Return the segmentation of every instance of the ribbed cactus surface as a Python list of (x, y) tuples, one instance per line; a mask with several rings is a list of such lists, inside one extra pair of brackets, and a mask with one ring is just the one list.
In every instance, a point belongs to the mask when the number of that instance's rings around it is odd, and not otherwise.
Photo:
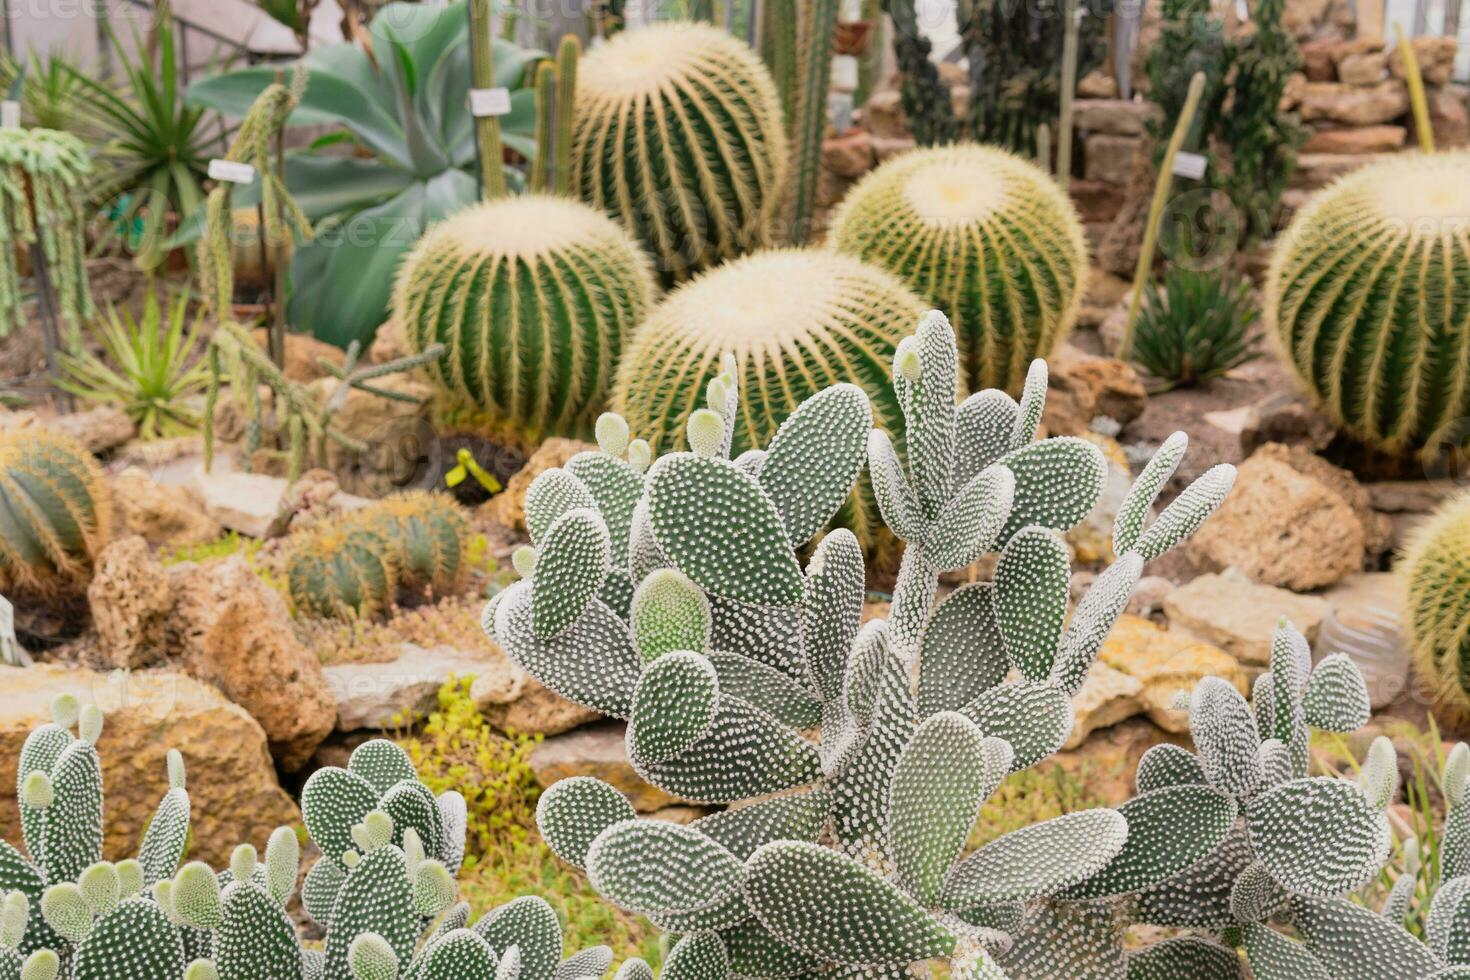
[(725, 31), (700, 23), (664, 23), (622, 33), (589, 53), (582, 62), (577, 88), (573, 184), (583, 200), (617, 219), (648, 248), (665, 282), (681, 281), (701, 269), (769, 243), (788, 165), (784, 123), (775, 84), (757, 54)]
[(366, 526), (382, 534), (391, 545), (400, 588), (414, 592), (442, 597), (452, 593), (461, 580), (465, 569), (465, 554), (469, 541), (469, 527), (464, 513), (455, 501), (447, 495), (421, 491), (412, 491), (391, 496), (364, 509), (359, 517)]
[(1053, 179), (1031, 163), (995, 147), (965, 144), (907, 153), (894, 158), (868, 175), (850, 192), (834, 219), (832, 241), (837, 250), (865, 259), (900, 276), (933, 305), (948, 311), (958, 335), (964, 376), (971, 390), (994, 387), (1018, 393), (1032, 359), (1049, 355), (1071, 329), (1085, 291), (1087, 249), (1077, 211)]
[(587, 435), (604, 402), (626, 337), (651, 306), (655, 286), (648, 261), (636, 244), (614, 221), (576, 201), (539, 194), (486, 202), (463, 210), (431, 230), (404, 262), (396, 285), (394, 311), (414, 351), (442, 342), (449, 351), (426, 368), (447, 393), (476, 405), (529, 443), (547, 435)]
[(84, 587), (91, 576), (93, 559), (110, 538), (112, 527), (112, 500), (99, 466), (87, 449), (68, 437), (38, 429), (19, 429), (0, 432), (0, 593), (29, 592), (45, 595), (76, 591)]
[[(829, 385), (847, 381), (860, 386), (872, 401), (881, 427), (901, 433), (903, 417), (888, 380), (888, 365), (898, 344), (923, 309), (923, 301), (894, 277), (856, 259), (823, 251), (794, 249), (761, 252), (707, 272), (669, 294), (638, 329), (620, 367), (613, 403), (627, 418), (632, 431), (664, 453), (686, 446), (685, 420), (707, 401), (706, 383), (720, 373), (722, 356), (734, 355), (742, 406), (733, 428), (734, 452), (765, 446), (801, 402)], [(877, 516), (868, 509), (852, 515), (861, 537), (868, 542), (876, 532)]]
[(1265, 312), (1282, 354), (1314, 397), (1353, 436), (1388, 452), (1439, 451), (1463, 437), (1464, 419), (1470, 415), (1470, 190), (1470, 152), (1460, 151), (1381, 162), (1355, 171), (1319, 193), (1294, 219), (1276, 247), (1267, 285)]
[(328, 519), (302, 533), (291, 549), (287, 562), (287, 585), (292, 601), (300, 612), (317, 618), (368, 619), (385, 610), (394, 600), (397, 587), (398, 571), (393, 548), (387, 536), (358, 518), (350, 516), (346, 519)]
[(1416, 530), (1400, 563), (1399, 572), (1405, 588), (1405, 608), (1416, 669), (1420, 677), (1437, 693), (1437, 706), (1455, 719), (1470, 720), (1470, 496), (1463, 496), (1444, 505), (1431, 520)]

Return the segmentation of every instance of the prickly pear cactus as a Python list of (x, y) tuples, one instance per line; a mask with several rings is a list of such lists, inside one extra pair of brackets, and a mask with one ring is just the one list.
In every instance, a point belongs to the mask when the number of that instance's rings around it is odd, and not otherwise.
[[(1033, 364), (1021, 401), (987, 390), (960, 402), (955, 334), (943, 316), (930, 313), (896, 349), (892, 392), (904, 419), (903, 454), (877, 429), (862, 389), (839, 384), (804, 400), (766, 446), (729, 458), (745, 391), (728, 361), (686, 423), (687, 451), (664, 456), (611, 497), (565, 469), (543, 472), (526, 495), (532, 546), (516, 562), (525, 577), (486, 607), (485, 629), (519, 664), (562, 695), (626, 721), (627, 756), (642, 777), (671, 793), (705, 803), (752, 801), (683, 826), (639, 819), (614, 787), (590, 777), (562, 780), (541, 796), (537, 816), (546, 842), (612, 902), (679, 936), (665, 969), (692, 968), (710, 976), (785, 977), (824, 969), (898, 976), (911, 963), (942, 957), (974, 977), (1125, 976), (1121, 910), (1141, 892), (1192, 868), (1228, 841), (1241, 815), (1236, 798), (1212, 784), (1166, 786), (1121, 808), (1077, 812), (1006, 835), (967, 855), (965, 846), (983, 803), (1009, 774), (1036, 764), (1064, 744), (1073, 723), (1072, 700), (1147, 561), (1181, 542), (1220, 504), (1234, 477), (1228, 466), (1210, 471), (1150, 522), (1151, 505), (1185, 452), (1183, 435), (1171, 439), (1133, 487), (1115, 527), (1115, 562), (1068, 616), (1069, 557), (1060, 535), (1090, 512), (1102, 488), (1106, 467), (1096, 447), (1080, 439), (1035, 440), (1047, 387), (1044, 364)], [(804, 565), (797, 557), (831, 518), (866, 465), (884, 522), (907, 544), (889, 618), (860, 625), (865, 589), (862, 548), (849, 530), (827, 532)], [(1180, 944), (1151, 951), (1138, 965), (1164, 977), (1175, 964), (1219, 960), (1216, 945)], [(994, 579), (940, 594), (939, 576), (999, 551)], [(1118, 970), (1092, 975), (1074, 966), (1111, 957)], [(607, 467), (621, 464), (622, 441), (602, 446)], [(626, 608), (607, 594), (633, 583)]]

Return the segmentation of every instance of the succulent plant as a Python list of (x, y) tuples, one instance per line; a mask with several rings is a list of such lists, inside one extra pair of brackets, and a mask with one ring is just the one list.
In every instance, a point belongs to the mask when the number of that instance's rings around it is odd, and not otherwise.
[(573, 185), (584, 201), (612, 216), (645, 245), (666, 284), (681, 280), (702, 269), (768, 244), (783, 191), (787, 164), (785, 127), (775, 84), (756, 53), (724, 30), (698, 23), (662, 23), (623, 33), (590, 52), (581, 63), (577, 87)]
[(1155, 283), (1149, 283), (1146, 304), (1138, 321), (1133, 356), (1159, 384), (1154, 391), (1193, 385), (1219, 376), (1259, 356), (1252, 328), (1257, 316), (1248, 282), (1222, 270), (1196, 270), (1181, 266), (1171, 266), (1166, 270), (1162, 291)]
[[(687, 446), (684, 423), (689, 414), (703, 405), (705, 381), (720, 371), (723, 356), (734, 356), (732, 372), (742, 392), (742, 409), (731, 430), (735, 454), (766, 445), (797, 406), (826, 386), (848, 381), (859, 386), (873, 402), (881, 427), (901, 433), (903, 416), (887, 382), (887, 361), (923, 308), (923, 302), (894, 277), (853, 258), (815, 250), (775, 250), (752, 255), (710, 271), (670, 293), (639, 328), (622, 360), (613, 400), (614, 409), (626, 416), (630, 427), (662, 452)], [(872, 504), (859, 499), (845, 519), (866, 546), (874, 543), (881, 528)]]
[(286, 562), (287, 590), (297, 610), (315, 618), (368, 619), (387, 609), (395, 599), (399, 573), (396, 550), (385, 531), (364, 521), (359, 514), (350, 513), (342, 516), (325, 518), (300, 534), (291, 546)]
[(396, 285), (393, 316), (402, 323), (409, 346), (417, 352), (441, 342), (448, 352), (426, 366), (440, 388), (472, 403), (529, 443), (547, 435), (586, 436), (607, 395), (620, 351), (653, 301), (654, 283), (647, 259), (632, 239), (604, 215), (571, 199), (529, 194), (471, 206), (431, 229), (403, 262)]
[(93, 169), (87, 146), (75, 135), (48, 129), (15, 127), (0, 131), (0, 240), (6, 244), (0, 251), (0, 338), (25, 322), (17, 261), (20, 247), (37, 245), (48, 263), (60, 314), (67, 326), (66, 343), (70, 350), (80, 345), (80, 324), (95, 312), (87, 277), (86, 200)]
[[(1060, 533), (1088, 515), (1101, 490), (1105, 467), (1097, 448), (1081, 439), (1035, 440), (1045, 396), (1045, 364), (1033, 364), (1021, 402), (989, 389), (958, 404), (959, 356), (952, 327), (935, 312), (895, 348), (893, 386), (908, 456), (901, 459), (859, 387), (838, 383), (801, 402), (766, 447), (729, 458), (746, 391), (730, 356), (687, 424), (689, 451), (666, 454), (618, 495), (616, 513), (632, 513), (631, 526), (603, 519), (609, 505), (566, 469), (542, 472), (526, 494), (533, 546), (516, 561), (526, 578), (490, 600), (485, 628), (516, 662), (561, 695), (625, 721), (628, 758), (641, 777), (684, 799), (741, 805), (682, 826), (638, 818), (626, 797), (590, 776), (562, 780), (541, 796), (537, 818), (548, 845), (613, 903), (677, 935), (666, 970), (687, 966), (709, 976), (786, 977), (824, 969), (896, 976), (915, 961), (941, 957), (974, 977), (1075, 977), (1067, 943), (1113, 921), (1124, 900), (1191, 868), (1228, 839), (1239, 815), (1235, 799), (1212, 785), (1165, 786), (1119, 809), (1087, 810), (1025, 828), (962, 857), (981, 805), (1008, 774), (1040, 762), (1064, 743), (1073, 725), (1072, 700), (1148, 558), (1157, 557), (1193, 532), (1229, 491), (1233, 469), (1212, 469), (1150, 523), (1150, 506), (1184, 454), (1182, 434), (1168, 441), (1131, 490), (1114, 532), (1119, 561), (1099, 578), (1065, 625), (1070, 568)], [(865, 588), (862, 550), (843, 528), (821, 537), (804, 569), (796, 558), (846, 499), (865, 459), (882, 517), (907, 546), (888, 619), (860, 625)], [(939, 599), (939, 575), (1000, 551), (993, 581), (966, 585)], [(602, 598), (612, 577), (614, 543), (625, 535), (632, 594), (626, 613)], [(1215, 955), (1211, 948), (1149, 951), (1165, 970), (1177, 955)], [(603, 452), (615, 464), (623, 442), (613, 439)]]
[(111, 496), (96, 462), (88, 451), (71, 438), (41, 429), (22, 428), (0, 432), (0, 593), (20, 592), (48, 596), (81, 591), (90, 579), (94, 558), (111, 538), (113, 512)]
[(1085, 290), (1087, 251), (1081, 222), (1071, 202), (1053, 179), (1035, 165), (996, 147), (960, 144), (899, 155), (870, 173), (850, 192), (834, 217), (831, 239), (837, 249), (894, 272), (933, 305), (949, 311), (958, 334), (965, 380), (971, 391), (995, 386), (1018, 394), (1032, 358), (1048, 356), (1071, 330)]
[(32, 911), (30, 901), (24, 893), (16, 891), (0, 896), (4, 901), (0, 908), (0, 980), (54, 980), (60, 970), (60, 959), (53, 950), (38, 950), (26, 955), (20, 949), (27, 931)]
[(1470, 335), (1465, 330), (1456, 285), (1470, 259), (1470, 241), (1463, 233), (1470, 209), (1470, 151), (1410, 156), (1358, 169), (1319, 193), (1295, 217), (1276, 248), (1267, 283), (1266, 315), (1283, 357), (1313, 396), (1353, 436), (1385, 451), (1438, 453), (1461, 438), (1463, 419), (1470, 414)]
[(400, 588), (422, 594), (429, 593), (441, 597), (452, 593), (462, 579), (466, 568), (466, 551), (469, 541), (469, 526), (463, 511), (450, 496), (422, 491), (412, 491), (394, 495), (370, 505), (359, 512), (359, 519), (367, 526), (376, 530), (390, 543)]
[(1405, 609), (1416, 673), (1435, 691), (1437, 707), (1459, 722), (1470, 720), (1470, 496), (1463, 496), (1444, 504), (1430, 520), (1416, 530), (1398, 566), (1405, 589)]

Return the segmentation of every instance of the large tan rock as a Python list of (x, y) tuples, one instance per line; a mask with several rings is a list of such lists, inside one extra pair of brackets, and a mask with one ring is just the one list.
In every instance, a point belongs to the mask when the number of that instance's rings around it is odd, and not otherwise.
[(288, 772), (300, 769), (336, 724), (336, 704), (316, 656), (296, 639), (283, 598), (260, 580), (241, 555), (199, 565), (188, 563), (170, 568), (170, 582), (177, 598), (171, 624), (171, 638), (185, 668), (191, 675), (214, 686), (254, 717), (266, 732), (275, 761)]
[(1451, 85), (1429, 90), (1427, 97), (1430, 121), (1437, 149), (1447, 149), (1470, 145), (1470, 89), (1463, 85)]
[(50, 416), (42, 416), (28, 410), (0, 412), (0, 430), (34, 427), (42, 428), (70, 437), (94, 454), (106, 453), (129, 441), (136, 433), (136, 427), (130, 416), (115, 406), (106, 405), (75, 413)]
[(1319, 130), (1313, 134), (1303, 146), (1301, 152), (1308, 154), (1355, 154), (1395, 152), (1403, 147), (1407, 134), (1405, 127), (1394, 125), (1379, 125), (1353, 128)]
[(1160, 113), (1154, 103), (1113, 98), (1099, 99), (1082, 98), (1074, 102), (1074, 124), (1080, 131), (1137, 137), (1146, 134), (1148, 120), (1159, 118)]
[(875, 162), (871, 134), (863, 130), (855, 129), (842, 135), (824, 140), (822, 144), (822, 167), (839, 177), (850, 180), (861, 176), (873, 167)]
[(1097, 133), (1086, 137), (1085, 144), (1084, 175), (1086, 179), (1121, 185), (1128, 183), (1142, 142), (1138, 137), (1113, 135), (1105, 133)]
[(1375, 559), (1387, 549), (1390, 533), (1390, 521), (1375, 510), (1372, 495), (1349, 470), (1336, 466), (1316, 454), (1307, 446), (1268, 443), (1257, 449), (1253, 456), (1285, 462), (1300, 473), (1331, 489), (1352, 509), (1363, 530), (1365, 551), (1370, 559)]
[(173, 603), (166, 570), (149, 552), (147, 541), (134, 535), (119, 539), (108, 545), (98, 556), (92, 581), (88, 587), (88, 601), (104, 654), (111, 666), (128, 669), (143, 667), (162, 658), (166, 654), (167, 626)]
[(1118, 724), (1140, 713), (1145, 708), (1138, 698), (1143, 689), (1143, 682), (1104, 663), (1095, 663), (1089, 672), (1085, 682), (1073, 699), (1075, 718), (1072, 732), (1063, 748), (1072, 749), (1082, 745), (1094, 731)]
[(1328, 603), (1316, 596), (1299, 595), (1284, 589), (1256, 583), (1234, 574), (1202, 576), (1170, 592), (1164, 601), (1164, 609), (1172, 628), (1217, 645), (1246, 664), (1264, 666), (1270, 662), (1271, 639), (1279, 618), (1286, 617), (1310, 640), (1314, 640), (1329, 609)]
[(276, 826), (300, 823), (299, 811), (278, 784), (262, 729), (245, 711), (222, 697), (219, 692), (182, 674), (163, 672), (105, 674), (53, 664), (24, 669), (0, 666), (0, 838), (19, 843), (20, 831), (15, 798), (17, 752), (31, 729), (49, 720), (48, 705), (52, 697), (66, 692), (103, 708), (107, 719), (99, 745), (105, 784), (105, 855), (112, 860), (133, 856), (160, 797), (168, 790), (165, 756), (169, 748), (179, 748), (186, 763), (192, 811), (192, 833), (188, 857), (225, 867), (236, 844), (249, 842), (261, 850)]
[(252, 537), (260, 538), (266, 536), (276, 518), (287, 490), (287, 484), (284, 479), (259, 473), (249, 473), (225, 469), (217, 465), (207, 473), (201, 464), (193, 473), (191, 488), (208, 516), (225, 528)]
[[(430, 420), (430, 403), (435, 391), (434, 386), (412, 374), (393, 374), (373, 381), (373, 387), (395, 393), (399, 398), (391, 400), (357, 389), (350, 390), (340, 411), (331, 418), (336, 429), (365, 445), (365, 452), (351, 450), (328, 440), (326, 462), (345, 492), (378, 498), (405, 486), (419, 472), (437, 437)], [(334, 378), (321, 378), (308, 388), (322, 402), (330, 398), (340, 383)]]
[(685, 802), (645, 782), (636, 773), (627, 759), (624, 742), (625, 724), (617, 721), (606, 721), (598, 724), (548, 738), (531, 751), (529, 763), (539, 784), (544, 788), (570, 776), (592, 776), (606, 781), (628, 797), (639, 812), (650, 813)]
[[(298, 383), (308, 383), (320, 378), (332, 376), (322, 362), (340, 368), (345, 360), (345, 350), (305, 334), (289, 333), (285, 339), (285, 361), (283, 370), (287, 378)], [(268, 336), (265, 328), (253, 330), (253, 337), (263, 349), (268, 349)]]
[(219, 538), (223, 533), (222, 525), (208, 515), (198, 501), (183, 486), (157, 484), (141, 468), (129, 467), (112, 478), (113, 495), (126, 533), (139, 535), (154, 547), (180, 547), (202, 544)]
[[(1413, 37), (1410, 42), (1424, 82), (1428, 86), (1444, 86), (1450, 83), (1460, 44), (1455, 37), (1435, 36)], [(1398, 46), (1394, 45), (1389, 52), (1388, 69), (1395, 79), (1407, 79), (1407, 67)]]
[(1147, 393), (1133, 368), (1123, 361), (1088, 354), (1069, 344), (1063, 344), (1047, 357), (1049, 384), (1043, 421), (1050, 435), (1079, 435), (1091, 431), (1093, 420), (1101, 415), (1124, 425), (1140, 416), (1147, 406)]
[(595, 445), (571, 439), (553, 437), (547, 440), (531, 454), (523, 467), (506, 482), (505, 489), (482, 506), (481, 515), (503, 526), (525, 532), (524, 513), (525, 492), (536, 477), (546, 470), (562, 466), (574, 455), (581, 451), (597, 449)]
[(912, 136), (907, 119), (903, 111), (901, 94), (897, 89), (889, 88), (874, 92), (863, 106), (862, 115), (864, 128), (875, 137), (891, 138), (903, 138)]
[(1138, 680), (1141, 686), (1136, 696), (1150, 720), (1167, 732), (1182, 733), (1188, 730), (1187, 712), (1176, 710), (1173, 705), (1181, 692), (1188, 694), (1206, 676), (1217, 676), (1234, 685), (1243, 694), (1248, 693), (1246, 676), (1237, 659), (1217, 647), (1189, 635), (1168, 631), (1148, 620), (1129, 614), (1123, 614), (1099, 654), (1099, 662)]
[(425, 715), (434, 708), (440, 688), (450, 680), (482, 673), (490, 662), (477, 651), (464, 651), (448, 646), (426, 648), (407, 642), (396, 659), (386, 662), (333, 664), (323, 668), (323, 674), (336, 702), (336, 729), (341, 732), (385, 729)]
[(1333, 488), (1280, 460), (1257, 453), (1241, 465), (1233, 492), (1187, 545), (1189, 555), (1204, 567), (1220, 571), (1233, 565), (1255, 582), (1303, 591), (1328, 585), (1361, 568), (1365, 552), (1365, 532), (1354, 510)]
[(1348, 125), (1377, 125), (1388, 123), (1405, 114), (1409, 108), (1409, 99), (1404, 82), (1395, 79), (1368, 86), (1351, 86), (1340, 83), (1308, 83), (1304, 89), (1300, 106), (1301, 117), (1305, 122), (1328, 121)]

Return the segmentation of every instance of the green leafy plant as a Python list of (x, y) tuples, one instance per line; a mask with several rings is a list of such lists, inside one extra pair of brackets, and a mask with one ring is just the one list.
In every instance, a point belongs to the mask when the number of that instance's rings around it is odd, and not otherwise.
[(0, 89), (11, 93), (21, 105), (22, 123), (26, 126), (67, 132), (77, 136), (90, 139), (99, 135), (99, 129), (95, 119), (91, 118), (84, 102), (80, 99), (81, 87), (72, 68), (73, 62), (64, 52), (57, 50), (44, 55), (34, 50), (24, 63), (6, 54), (0, 54)]
[[(180, 96), (180, 70), (172, 21), (166, 9), (158, 26), (156, 59), (133, 55), (109, 27), (109, 35), (114, 57), (123, 67), (127, 86), (119, 93), (108, 83), (77, 67), (64, 64), (61, 69), (75, 85), (79, 102), (102, 129), (106, 141), (101, 150), (97, 178), (86, 186), (91, 200), (100, 205), (115, 204), (112, 236), (121, 234), (145, 267), (157, 267), (165, 257), (172, 223), (198, 210), (205, 198), (203, 187), (217, 134), (211, 130), (205, 110), (187, 104)], [(135, 34), (135, 50), (147, 50)]]
[[(288, 312), (293, 325), (344, 348), (354, 339), (366, 345), (387, 316), (394, 274), (402, 259), (430, 225), (480, 199), (473, 121), (464, 95), (470, 87), (469, 39), (465, 4), (462, 0), (444, 5), (389, 4), (370, 25), (372, 52), (350, 43), (314, 49), (302, 59), (311, 79), (289, 124), (333, 127), (338, 134), (325, 142), (351, 141), (360, 152), (351, 155), (302, 152), (287, 155), (284, 176), (286, 188), (309, 220), (318, 224), (318, 238), (296, 250), (292, 264), (293, 291)], [(544, 54), (494, 40), (494, 85), (511, 89), (511, 112), (500, 118), (504, 145), (527, 159), (534, 158), (534, 91), (527, 76)], [(275, 78), (274, 68), (256, 67), (202, 79), (189, 88), (188, 102), (240, 119)], [(236, 207), (255, 203), (259, 191), (244, 187), (234, 195)], [(182, 237), (197, 234), (204, 217), (200, 215)]]
[(207, 388), (208, 372), (202, 353), (200, 322), (189, 323), (189, 297), (180, 294), (169, 301), (166, 323), (156, 291), (150, 287), (146, 294), (141, 318), (126, 309), (108, 308), (105, 318), (95, 321), (91, 333), (101, 346), (100, 356), (84, 348), (75, 354), (61, 353), (59, 387), (89, 401), (117, 405), (134, 420), (143, 439), (159, 439), (197, 429), (201, 421), (197, 402)]
[(1160, 390), (1193, 385), (1215, 378), (1259, 356), (1256, 336), (1252, 329), (1258, 318), (1249, 283), (1221, 270), (1197, 270), (1182, 266), (1171, 266), (1165, 273), (1162, 291), (1156, 282), (1148, 285), (1146, 303), (1137, 325), (1132, 356), (1158, 381)]

